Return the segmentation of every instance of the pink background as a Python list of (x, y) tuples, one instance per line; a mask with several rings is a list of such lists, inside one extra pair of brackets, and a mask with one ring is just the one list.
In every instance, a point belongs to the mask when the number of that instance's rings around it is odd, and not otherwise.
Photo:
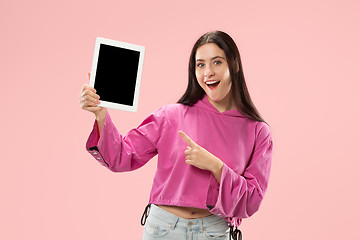
[(272, 174), (268, 191), (259, 212), (243, 222), (242, 228), (245, 238), (254, 240), (267, 239), (287, 240), (314, 239), (360, 239), (358, 226), (360, 215), (359, 201), (360, 189), (359, 112), (360, 3), (356, 0), (252, 1), (184, 1), (180, 4), (169, 1), (39, 1), (1, 1), (0, 6), (1, 45), (0, 62), (1, 99), (0, 224), (0, 239), (108, 239), (140, 239), (142, 234), (140, 219), (148, 198), (156, 165), (156, 158), (139, 170), (129, 173), (113, 173), (96, 162), (85, 150), (85, 142), (93, 124), (94, 115), (80, 109), (78, 97), (83, 83), (88, 83), (87, 74), (91, 67), (95, 37), (100, 36), (146, 46), (138, 113), (109, 110), (119, 132), (125, 133), (137, 125), (153, 110), (165, 104), (176, 102), (185, 90), (187, 83), (187, 65), (191, 47), (199, 36), (208, 31), (218, 29), (228, 32), (235, 40), (240, 48), (246, 80), (254, 103), (271, 127), (274, 143)]

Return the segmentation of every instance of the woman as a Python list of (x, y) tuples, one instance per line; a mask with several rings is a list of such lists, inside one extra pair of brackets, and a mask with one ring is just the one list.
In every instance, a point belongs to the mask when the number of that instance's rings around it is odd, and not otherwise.
[(87, 150), (103, 165), (115, 172), (132, 171), (142, 166), (158, 153), (158, 165), (150, 195), (149, 205), (145, 210), (143, 217), (145, 222), (143, 239), (226, 239), (230, 236), (236, 239), (242, 233), (237, 229), (242, 219), (250, 216), (257, 211), (267, 189), (272, 155), (272, 141), (269, 128), (262, 118), (251, 101), (245, 82), (239, 52), (235, 43), (229, 35), (219, 30), (205, 34), (198, 39), (191, 52), (189, 64), (189, 83), (186, 91), (177, 104), (172, 104), (161, 107), (155, 111), (136, 128), (131, 130), (123, 137), (117, 131), (106, 109), (98, 106), (99, 98), (94, 89), (85, 83), (80, 98), (81, 107), (95, 114), (96, 120), (86, 145)]

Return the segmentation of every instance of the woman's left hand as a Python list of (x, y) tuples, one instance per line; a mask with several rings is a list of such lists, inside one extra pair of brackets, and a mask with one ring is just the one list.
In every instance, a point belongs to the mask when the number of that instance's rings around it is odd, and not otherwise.
[(180, 130), (178, 133), (185, 141), (189, 146), (187, 148), (184, 153), (185, 153), (186, 157), (186, 161), (184, 161), (188, 164), (204, 170), (208, 170), (217, 175), (220, 171), (220, 175), (223, 166), (223, 162), (218, 158), (197, 144), (182, 131)]

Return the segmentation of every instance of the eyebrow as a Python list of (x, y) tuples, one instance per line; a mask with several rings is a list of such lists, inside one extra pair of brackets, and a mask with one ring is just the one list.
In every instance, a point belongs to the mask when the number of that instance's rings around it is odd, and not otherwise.
[[(225, 60), (226, 59), (220, 56), (216, 56), (214, 57), (213, 57), (209, 60), (213, 60), (217, 58), (220, 58)], [(200, 59), (196, 59), (196, 63), (198, 61), (204, 61), (206, 60)]]

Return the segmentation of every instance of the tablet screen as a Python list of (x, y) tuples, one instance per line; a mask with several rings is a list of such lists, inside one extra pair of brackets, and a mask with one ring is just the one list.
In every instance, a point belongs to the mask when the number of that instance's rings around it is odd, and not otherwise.
[(137, 45), (118, 41), (99, 37), (97, 37), (95, 45), (92, 67), (90, 78), (90, 86), (94, 87), (100, 97), (100, 104), (97, 106), (112, 108), (127, 111), (136, 112), (138, 104), (140, 83), (142, 70), (144, 59), (145, 47)]
[(140, 52), (138, 51), (102, 44), (100, 44), (94, 87), (101, 99), (101, 100), (126, 105), (133, 106), (135, 89), (136, 82), (139, 63)]

